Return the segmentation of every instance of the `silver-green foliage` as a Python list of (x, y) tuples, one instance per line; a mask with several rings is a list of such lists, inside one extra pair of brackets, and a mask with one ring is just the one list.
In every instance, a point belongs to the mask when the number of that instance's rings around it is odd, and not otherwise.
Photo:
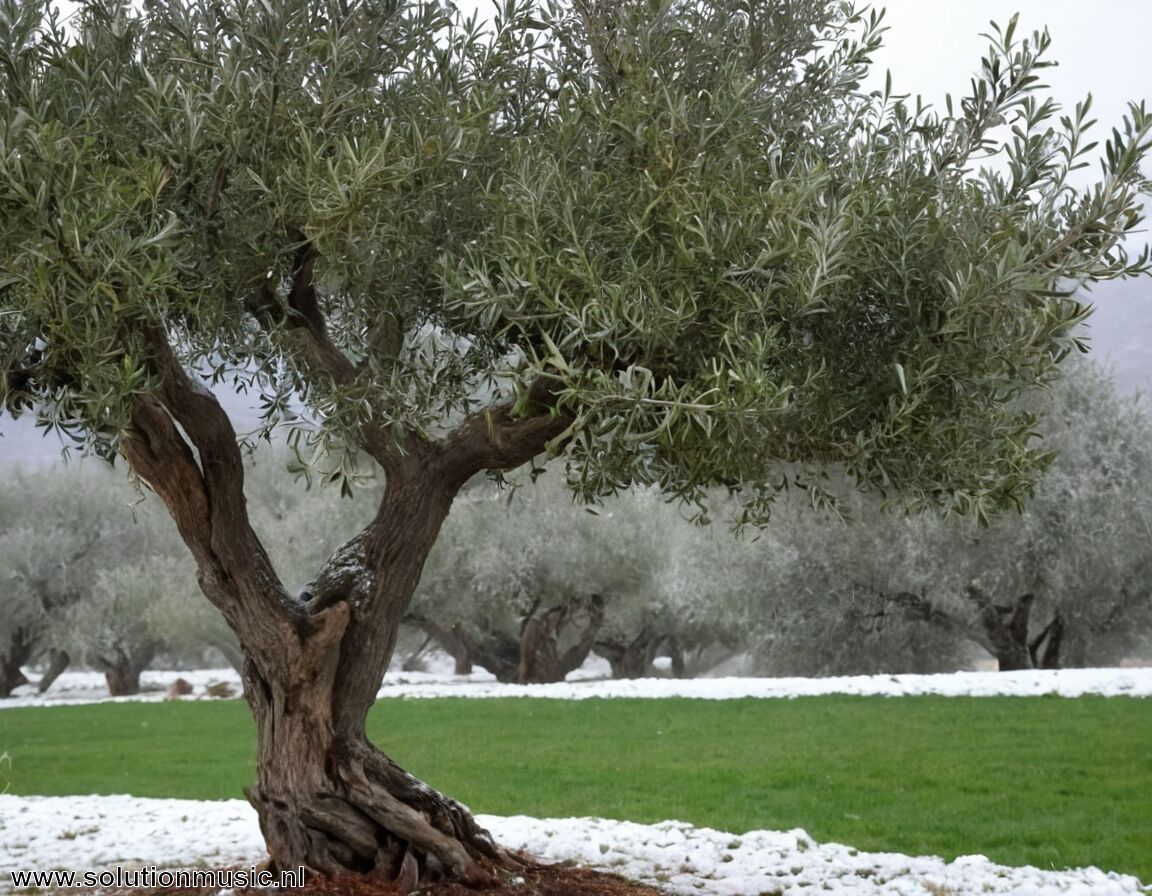
[(13, 639), (26, 639), (38, 652), (50, 645), (62, 614), (86, 593), (107, 545), (110, 492), (107, 481), (95, 482), (86, 488), (81, 471), (74, 468), (54, 478), (20, 471), (7, 475), (0, 490), (0, 651), (5, 651)]
[[(598, 497), (638, 482), (694, 499), (709, 485), (743, 483), (742, 509), (759, 518), (777, 487), (828, 463), (922, 503), (982, 512), (1022, 501), (1044, 456), (1031, 442), (1033, 418), (1007, 400), (1051, 376), (1084, 312), (1066, 284), (1145, 269), (1145, 259), (1128, 260), (1117, 241), (1135, 226), (1149, 120), (1140, 107), (1104, 141), (1099, 183), (1077, 192), (1068, 177), (1092, 158), (1088, 103), (1062, 115), (1041, 91), (1049, 38), (999, 29), (970, 91), (946, 111), (922, 110), (889, 89), (868, 95), (860, 87), (882, 29), (880, 16), (827, 0), (627, 0), (621, 3), (504, 1), (487, 30), (435, 3), (263, 0), (85, 0), (70, 31), (45, 2), (0, 1), (0, 364), (4, 402), (103, 450), (122, 439), (134, 395), (157, 387), (156, 339), (166, 339), (186, 365), (249, 384), (263, 396), (266, 424), (294, 428), (297, 396), (314, 410), (323, 447), (357, 443), (366, 422), (403, 439), (486, 402), (508, 400), (529, 411), (528, 384), (546, 382), (553, 410), (573, 421), (563, 439), (578, 491)], [(293, 305), (292, 286), (305, 278), (317, 288), (318, 308)], [(316, 356), (319, 327), (343, 360)]]
[(594, 513), (573, 503), (566, 491), (546, 475), (533, 485), (526, 482), (509, 491), (496, 490), (490, 483), (479, 483), (460, 497), (426, 566), (414, 600), (413, 611), (449, 625), (460, 623), (478, 630), (501, 630), (515, 637), (522, 617), (537, 605), (546, 607), (598, 593), (605, 596), (610, 615), (615, 608), (653, 597), (654, 555), (645, 542), (651, 542), (651, 519), (632, 521), (632, 526), (617, 517), (623, 507), (632, 505), (623, 498)]
[(0, 486), (0, 652), (18, 630), (36, 643), (33, 658), (50, 647), (67, 651), (74, 662), (91, 665), (120, 656), (163, 653), (198, 661), (206, 647), (234, 643), (222, 621), (198, 595), (194, 567), (160, 503), (104, 464), (98, 462), (8, 473)]
[(545, 474), (537, 483), (520, 482), (511, 492), (495, 490), (490, 484), (477, 485), (460, 498), (427, 562), (411, 611), (447, 628), (457, 624), (469, 633), (502, 633), (508, 641), (516, 638), (522, 618), (536, 606), (547, 607), (599, 593), (604, 599), (604, 619), (597, 638), (627, 643), (647, 627), (660, 636), (673, 637), (688, 645), (732, 639), (736, 624), (728, 592), (711, 561), (714, 543), (733, 541), (730, 534), (691, 524), (683, 510), (667, 503), (651, 489), (632, 490), (609, 498), (595, 511), (574, 503), (562, 483)]

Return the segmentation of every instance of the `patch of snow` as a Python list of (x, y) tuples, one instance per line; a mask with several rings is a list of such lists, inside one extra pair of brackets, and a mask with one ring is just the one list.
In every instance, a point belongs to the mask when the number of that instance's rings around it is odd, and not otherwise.
[[(727, 833), (674, 821), (648, 825), (594, 818), (544, 819), (480, 815), (477, 820), (508, 848), (523, 849), (547, 861), (571, 861), (652, 883), (673, 894), (723, 896), (826, 894), (830, 896), (924, 896), (931, 892), (963, 896), (982, 894), (1121, 896), (1142, 894), (1138, 878), (1089, 868), (1055, 871), (999, 866), (980, 856), (965, 856), (948, 863), (940, 858), (862, 852), (843, 845), (817, 843), (803, 831)], [(0, 795), (0, 893), (10, 886), (11, 870), (92, 870), (154, 866), (166, 869), (254, 864), (263, 858), (263, 844), (254, 810), (246, 802), (143, 799), (124, 796), (53, 797), (19, 797)]]
[(964, 672), (928, 675), (878, 675), (820, 678), (733, 678), (687, 679), (651, 678), (618, 680), (584, 679), (551, 684), (519, 685), (469, 679), (436, 681), (432, 675), (421, 681), (402, 680), (403, 676), (388, 676), (379, 693), (379, 697), (429, 698), (449, 696), (478, 698), (529, 697), (557, 699), (682, 697), (713, 700), (747, 698), (775, 699), (836, 694), (878, 696), (935, 695), (948, 696), (1047, 696), (1072, 698), (1086, 695), (1152, 697), (1152, 669), (1110, 668), (1024, 671), (1020, 672)]
[(23, 670), (32, 683), (15, 689), (11, 698), (0, 700), (0, 709), (18, 706), (53, 705), (71, 705), (98, 702), (155, 702), (167, 699), (168, 691), (177, 678), (182, 678), (193, 686), (193, 695), (178, 699), (212, 699), (204, 693), (210, 684), (227, 683), (238, 696), (243, 690), (239, 674), (231, 668), (174, 671), (150, 670), (141, 675), (141, 693), (124, 697), (114, 698), (108, 696), (107, 684), (103, 673), (93, 671), (69, 670), (61, 674), (46, 693), (38, 695), (35, 684), (39, 676), (30, 670)]
[[(816, 678), (729, 678), (687, 679), (653, 678), (613, 680), (603, 678), (606, 662), (597, 658), (562, 683), (533, 685), (502, 684), (480, 667), (468, 676), (457, 676), (440, 668), (430, 672), (389, 672), (379, 692), (379, 697), (410, 698), (463, 697), (473, 698), (528, 697), (557, 699), (681, 697), (712, 700), (746, 698), (783, 699), (834, 694), (870, 696), (934, 695), (975, 697), (1002, 696), (1074, 698), (1089, 695), (1152, 698), (1152, 668), (1065, 669), (1010, 672), (963, 672), (927, 675), (880, 675)], [(109, 701), (101, 674), (91, 672), (65, 672), (49, 692), (40, 696), (29, 685), (16, 689), (12, 698), (0, 701), (0, 709), (19, 706), (54, 705)], [(142, 684), (151, 691), (132, 697), (114, 698), (119, 701), (166, 699), (168, 686), (179, 676), (193, 684), (195, 698), (203, 698), (206, 686), (214, 682), (228, 682), (239, 695), (241, 686), (238, 674), (230, 669), (146, 673)]]

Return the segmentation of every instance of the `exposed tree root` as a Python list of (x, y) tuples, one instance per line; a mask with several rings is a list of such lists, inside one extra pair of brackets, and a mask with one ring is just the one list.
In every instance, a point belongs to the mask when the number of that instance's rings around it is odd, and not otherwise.
[[(347, 742), (330, 752), (325, 772), (308, 792), (286, 788), (275, 791), (257, 785), (247, 795), (258, 811), (271, 854), (303, 857), (304, 867), (320, 875), (337, 877), (351, 870), (370, 873), (375, 879), (397, 881), (412, 891), (420, 884), (443, 878), (463, 881), (474, 886), (496, 881), (499, 871), (516, 872), (522, 867), (518, 859), (496, 845), (462, 805), (423, 784), (366, 742)], [(295, 867), (273, 860), (272, 866)]]

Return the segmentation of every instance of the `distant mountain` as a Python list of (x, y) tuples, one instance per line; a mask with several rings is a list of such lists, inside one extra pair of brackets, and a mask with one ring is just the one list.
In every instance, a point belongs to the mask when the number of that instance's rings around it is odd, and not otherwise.
[[(1111, 367), (1122, 393), (1140, 392), (1152, 407), (1152, 277), (1138, 280), (1121, 281), (1099, 284), (1087, 297), (1095, 309), (1085, 329), (1095, 357)], [(62, 446), (54, 436), (45, 437), (26, 419), (15, 421), (0, 413), (0, 467), (36, 466), (60, 462)], [(229, 394), (221, 396), (240, 428), (253, 428), (257, 417), (250, 398)]]

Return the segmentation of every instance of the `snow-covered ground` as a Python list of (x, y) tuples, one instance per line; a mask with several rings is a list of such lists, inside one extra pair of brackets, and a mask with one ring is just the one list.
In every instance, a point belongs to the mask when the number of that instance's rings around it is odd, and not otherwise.
[[(763, 698), (790, 698), (834, 694), (898, 696), (932, 694), (947, 696), (1044, 696), (1078, 697), (1086, 695), (1152, 697), (1152, 668), (1067, 669), (1018, 672), (964, 672), (930, 675), (884, 675), (814, 678), (710, 678), (690, 679), (652, 678), (612, 681), (596, 662), (591, 662), (563, 683), (540, 685), (501, 684), (481, 669), (468, 676), (454, 676), (449, 669), (430, 672), (389, 672), (379, 693), (381, 698), (492, 697), (533, 697), (558, 699), (691, 697), (704, 699)], [(84, 703), (109, 699), (102, 675), (92, 672), (65, 672), (44, 696), (28, 685), (17, 689), (12, 699), (0, 700), (0, 709), (22, 706)], [(144, 694), (119, 700), (165, 700), (168, 688), (179, 675), (193, 685), (195, 698), (203, 697), (208, 684), (225, 682), (238, 694), (241, 681), (231, 668), (188, 672), (148, 672), (143, 677)]]
[[(480, 818), (502, 843), (549, 860), (572, 860), (657, 884), (671, 893), (734, 896), (825, 894), (832, 896), (958, 896), (989, 894), (1110, 896), (1114, 894), (1152, 894), (1135, 878), (1090, 868), (1055, 871), (997, 866), (978, 855), (948, 862), (938, 858), (862, 852), (839, 844), (817, 844), (802, 831), (725, 833), (672, 821), (649, 825), (599, 819)], [(173, 868), (247, 865), (261, 860), (262, 843), (253, 810), (243, 801), (204, 802), (113, 797), (0, 797), (0, 894), (9, 886), (11, 870), (104, 869), (116, 866)], [(485, 672), (457, 678), (441, 667), (430, 673), (391, 673), (379, 693), (386, 698), (533, 696), (566, 699), (605, 697), (789, 698), (821, 694), (989, 696), (1152, 696), (1152, 669), (1108, 669), (1002, 673), (871, 676), (816, 679), (757, 678), (604, 680), (605, 669), (591, 664), (572, 682), (524, 687), (498, 684)], [(15, 698), (0, 701), (0, 708), (92, 702), (105, 693), (101, 675), (70, 671), (43, 697), (24, 687)], [(210, 683), (227, 682), (239, 690), (239, 679), (232, 670), (147, 673), (143, 684), (153, 690), (135, 699), (160, 700), (178, 675), (193, 685), (196, 699)]]
[[(950, 863), (938, 858), (862, 852), (839, 844), (817, 844), (802, 830), (732, 834), (670, 821), (652, 825), (597, 819), (544, 819), (480, 815), (479, 819), (506, 847), (525, 850), (545, 860), (571, 860), (654, 884), (673, 894), (721, 896), (807, 896), (817, 893), (833, 896), (984, 896), (988, 894), (1110, 896), (1142, 893), (1138, 879), (1089, 868), (1056, 872), (999, 866), (980, 856), (961, 857)], [(92, 870), (112, 868), (251, 866), (262, 859), (262, 842), (254, 811), (243, 801), (202, 802), (124, 797), (0, 797), (0, 893), (9, 884), (11, 870), (39, 869)]]

